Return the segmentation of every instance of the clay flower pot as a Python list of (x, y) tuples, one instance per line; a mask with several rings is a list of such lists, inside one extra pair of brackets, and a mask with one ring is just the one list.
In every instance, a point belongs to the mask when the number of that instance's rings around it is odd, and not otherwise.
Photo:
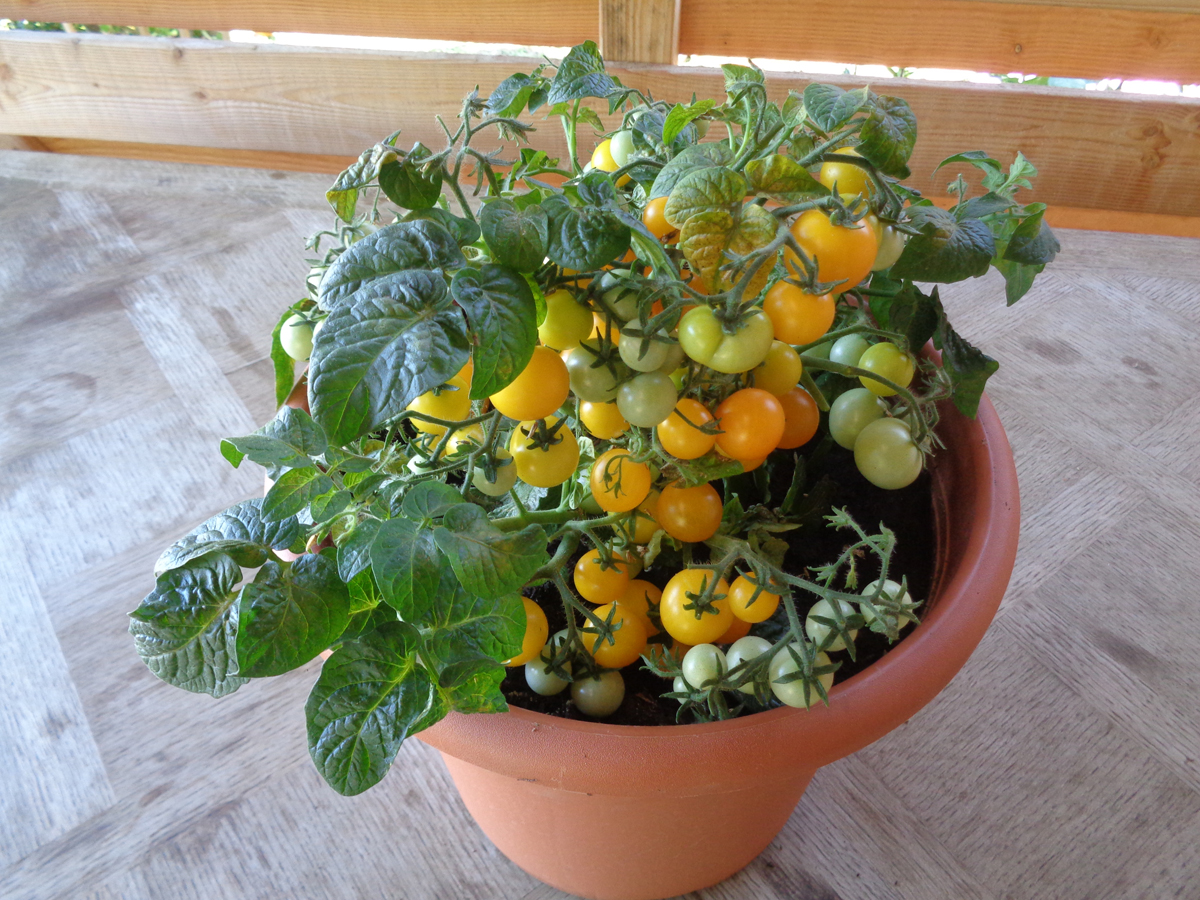
[[(1010, 448), (994, 409), (985, 396), (974, 422), (946, 406), (938, 432), (948, 446), (934, 458), (933, 479), (937, 548), (935, 581), (921, 624), (879, 662), (831, 690), (830, 704), (806, 711), (784, 708), (723, 722), (667, 727), (633, 727), (565, 720), (515, 708), (500, 715), (451, 715), (419, 736), (440, 751), (469, 811), (496, 846), (523, 869), (554, 887), (594, 900), (649, 900), (677, 895), (716, 883), (748, 865), (782, 829), (817, 768), (859, 750), (909, 719), (948, 684), (980, 641), (1005, 592), (1015, 559), (1019, 525), (1018, 487)], [(702, 831), (719, 825), (722, 839), (703, 844)]]

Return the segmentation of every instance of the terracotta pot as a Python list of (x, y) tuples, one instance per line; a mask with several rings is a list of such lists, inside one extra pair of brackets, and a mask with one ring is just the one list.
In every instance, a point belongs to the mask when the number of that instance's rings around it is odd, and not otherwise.
[[(831, 690), (830, 705), (806, 711), (784, 708), (725, 722), (669, 727), (616, 726), (560, 719), (516, 708), (500, 715), (451, 715), (419, 736), (441, 753), (469, 811), (496, 846), (523, 869), (554, 887), (594, 900), (648, 900), (673, 896), (714, 884), (748, 865), (781, 830), (817, 768), (859, 750), (909, 719), (948, 684), (980, 641), (1001, 601), (1015, 561), (1019, 524), (1018, 488), (1011, 452), (994, 409), (985, 396), (974, 423), (946, 407), (938, 432), (948, 447), (936, 456), (933, 478), (937, 550), (935, 583), (921, 624), (879, 662)], [(703, 831), (717, 825), (722, 839), (703, 844)]]

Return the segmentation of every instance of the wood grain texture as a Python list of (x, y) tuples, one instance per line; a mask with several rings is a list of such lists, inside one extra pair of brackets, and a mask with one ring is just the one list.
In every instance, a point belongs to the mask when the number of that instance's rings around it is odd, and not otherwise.
[(0, 17), (41, 21), (138, 25), (220, 31), (243, 29), (264, 32), (279, 31), (566, 47), (597, 36), (597, 0), (521, 0), (519, 16), (504, 4), (479, 4), (462, 0), (344, 0), (335, 4), (320, 0), (250, 0), (234, 3), (223, 0), (0, 0)]
[[(568, 900), (567, 895), (538, 884), (498, 854), (467, 817), (435, 752), (409, 741), (382, 785), (355, 799), (340, 798), (324, 787), (307, 758), (301, 709), (318, 667), (252, 683), (219, 702), (166, 687), (147, 671), (132, 650), (124, 615), (153, 584), (152, 564), (163, 546), (206, 516), (255, 492), (260, 475), (227, 467), (212, 440), (222, 427), (269, 416), (271, 383), (263, 330), (294, 296), (304, 272), (302, 238), (331, 219), (323, 197), (328, 176), (19, 152), (0, 153), (0, 365), (28, 399), (0, 406), (4, 453), (0, 458), (0, 753), (0, 897), (24, 900), (203, 900), (215, 896), (277, 900), (355, 900), (372, 897)], [(946, 287), (942, 297), (958, 328), (1003, 363), (989, 387), (1014, 448), (1023, 492), (1024, 526), (1016, 573), (998, 620), (964, 670), (935, 702), (875, 745), (819, 772), (781, 835), (743, 873), (693, 896), (697, 900), (1153, 900), (1200, 897), (1200, 619), (1187, 587), (1200, 578), (1200, 464), (1197, 460), (1200, 315), (1200, 244), (1193, 240), (1065, 231), (1061, 256), (1016, 309), (1006, 309), (993, 276)], [(72, 370), (96, 379), (91, 403), (74, 415), (59, 376)]]
[(924, 0), (904, 4), (902, 13), (895, 5), (874, 0), (819, 0), (798, 4), (784, 0), (689, 0), (681, 21), (679, 47), (682, 54), (833, 61), (894, 66), (947, 68), (1002, 73), (1017, 72), (1080, 78), (1141, 78), (1192, 83), (1200, 80), (1200, 9), (1176, 13), (1110, 8), (1100, 9), (978, 0)]
[(679, 56), (680, 0), (599, 0), (599, 48), (606, 61), (624, 61), (675, 65)]
[[(129, 37), (69, 36), (14, 32), (0, 37), (0, 63), (8, 74), (0, 99), (0, 132), (56, 136), (323, 154), (354, 155), (403, 124), (407, 139), (442, 144), (434, 114), (452, 117), (459, 107), (463, 85), (478, 84), (486, 91), (523, 64), (520, 59), (458, 56), (452, 64), (439, 55), (300, 50), (295, 48)], [(1194, 174), (1200, 163), (1200, 103), (1185, 100), (1134, 98), (1028, 86), (947, 84), (831, 77), (824, 80), (849, 87), (868, 83), (876, 90), (895, 93), (911, 103), (921, 123), (921, 135), (911, 163), (916, 188), (941, 195), (954, 171), (932, 176), (935, 166), (950, 150), (984, 148), (1003, 160), (1022, 150), (1042, 170), (1034, 197), (1055, 205), (1183, 216), (1200, 214)], [(721, 96), (724, 78), (712, 70), (626, 64), (611, 67), (620, 79), (662, 97)], [(800, 76), (778, 74), (770, 78), (769, 89), (777, 99), (810, 83)], [(541, 121), (537, 138), (553, 153), (563, 153), (561, 132), (552, 123)]]

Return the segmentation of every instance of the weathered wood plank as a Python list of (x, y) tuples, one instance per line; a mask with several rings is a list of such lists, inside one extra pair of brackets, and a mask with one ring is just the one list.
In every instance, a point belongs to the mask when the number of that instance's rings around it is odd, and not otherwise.
[(1189, 83), (1200, 81), (1200, 6), (1185, 12), (1163, 12), (1146, 9), (1084, 9), (1079, 6), (978, 0), (922, 0), (904, 5), (902, 13), (892, 4), (871, 0), (820, 0), (798, 4), (782, 0), (740, 0), (690, 0), (681, 22), (679, 48), (683, 54), (832, 61), (911, 67), (951, 68), (1000, 73), (1016, 72), (1083, 78), (1141, 78)]
[[(480, 84), (485, 91), (528, 61), (506, 58), (456, 58), (452, 67), (438, 55), (299, 50), (295, 48), (144, 38), (119, 38), (13, 33), (0, 37), (0, 59), (10, 72), (0, 131), (159, 143), (184, 141), (195, 145), (352, 155), (404, 124), (407, 138), (437, 145), (443, 141), (433, 115), (454, 116), (465, 84)], [(1069, 90), (1006, 85), (963, 85), (830, 77), (828, 81), (848, 86), (870, 83), (874, 89), (904, 96), (917, 112), (923, 132), (912, 161), (915, 187), (940, 196), (954, 171), (931, 176), (937, 163), (952, 150), (986, 148), (1003, 160), (1022, 150), (1042, 169), (1035, 197), (1068, 206), (1183, 215), (1200, 215), (1200, 195), (1194, 189), (1194, 168), (1200, 164), (1200, 142), (1193, 139), (1200, 122), (1200, 103), (1179, 100), (1102, 96)], [(664, 97), (719, 96), (724, 87), (721, 74), (707, 70), (627, 64), (612, 67), (622, 80)], [(796, 75), (773, 76), (769, 90), (778, 98), (809, 83)], [(537, 137), (553, 152), (561, 153), (562, 138), (554, 124), (546, 121)]]
[(599, 22), (599, 47), (606, 61), (625, 61), (674, 65), (679, 59), (680, 0), (598, 0), (600, 9)]
[(224, 31), (242, 29), (264, 32), (280, 31), (553, 46), (569, 46), (597, 36), (597, 0), (522, 0), (519, 14), (504, 4), (482, 5), (464, 0), (410, 0), (382, 3), (365, 0), (345, 0), (334, 5), (323, 0), (249, 0), (235, 4), (224, 0), (0, 0), (0, 17), (53, 22), (78, 22)]

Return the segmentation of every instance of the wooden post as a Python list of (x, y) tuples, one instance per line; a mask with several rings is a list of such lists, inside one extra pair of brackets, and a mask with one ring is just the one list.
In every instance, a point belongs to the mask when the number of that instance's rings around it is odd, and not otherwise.
[(599, 0), (599, 40), (600, 50), (606, 61), (653, 63), (676, 65), (678, 60), (680, 0)]

